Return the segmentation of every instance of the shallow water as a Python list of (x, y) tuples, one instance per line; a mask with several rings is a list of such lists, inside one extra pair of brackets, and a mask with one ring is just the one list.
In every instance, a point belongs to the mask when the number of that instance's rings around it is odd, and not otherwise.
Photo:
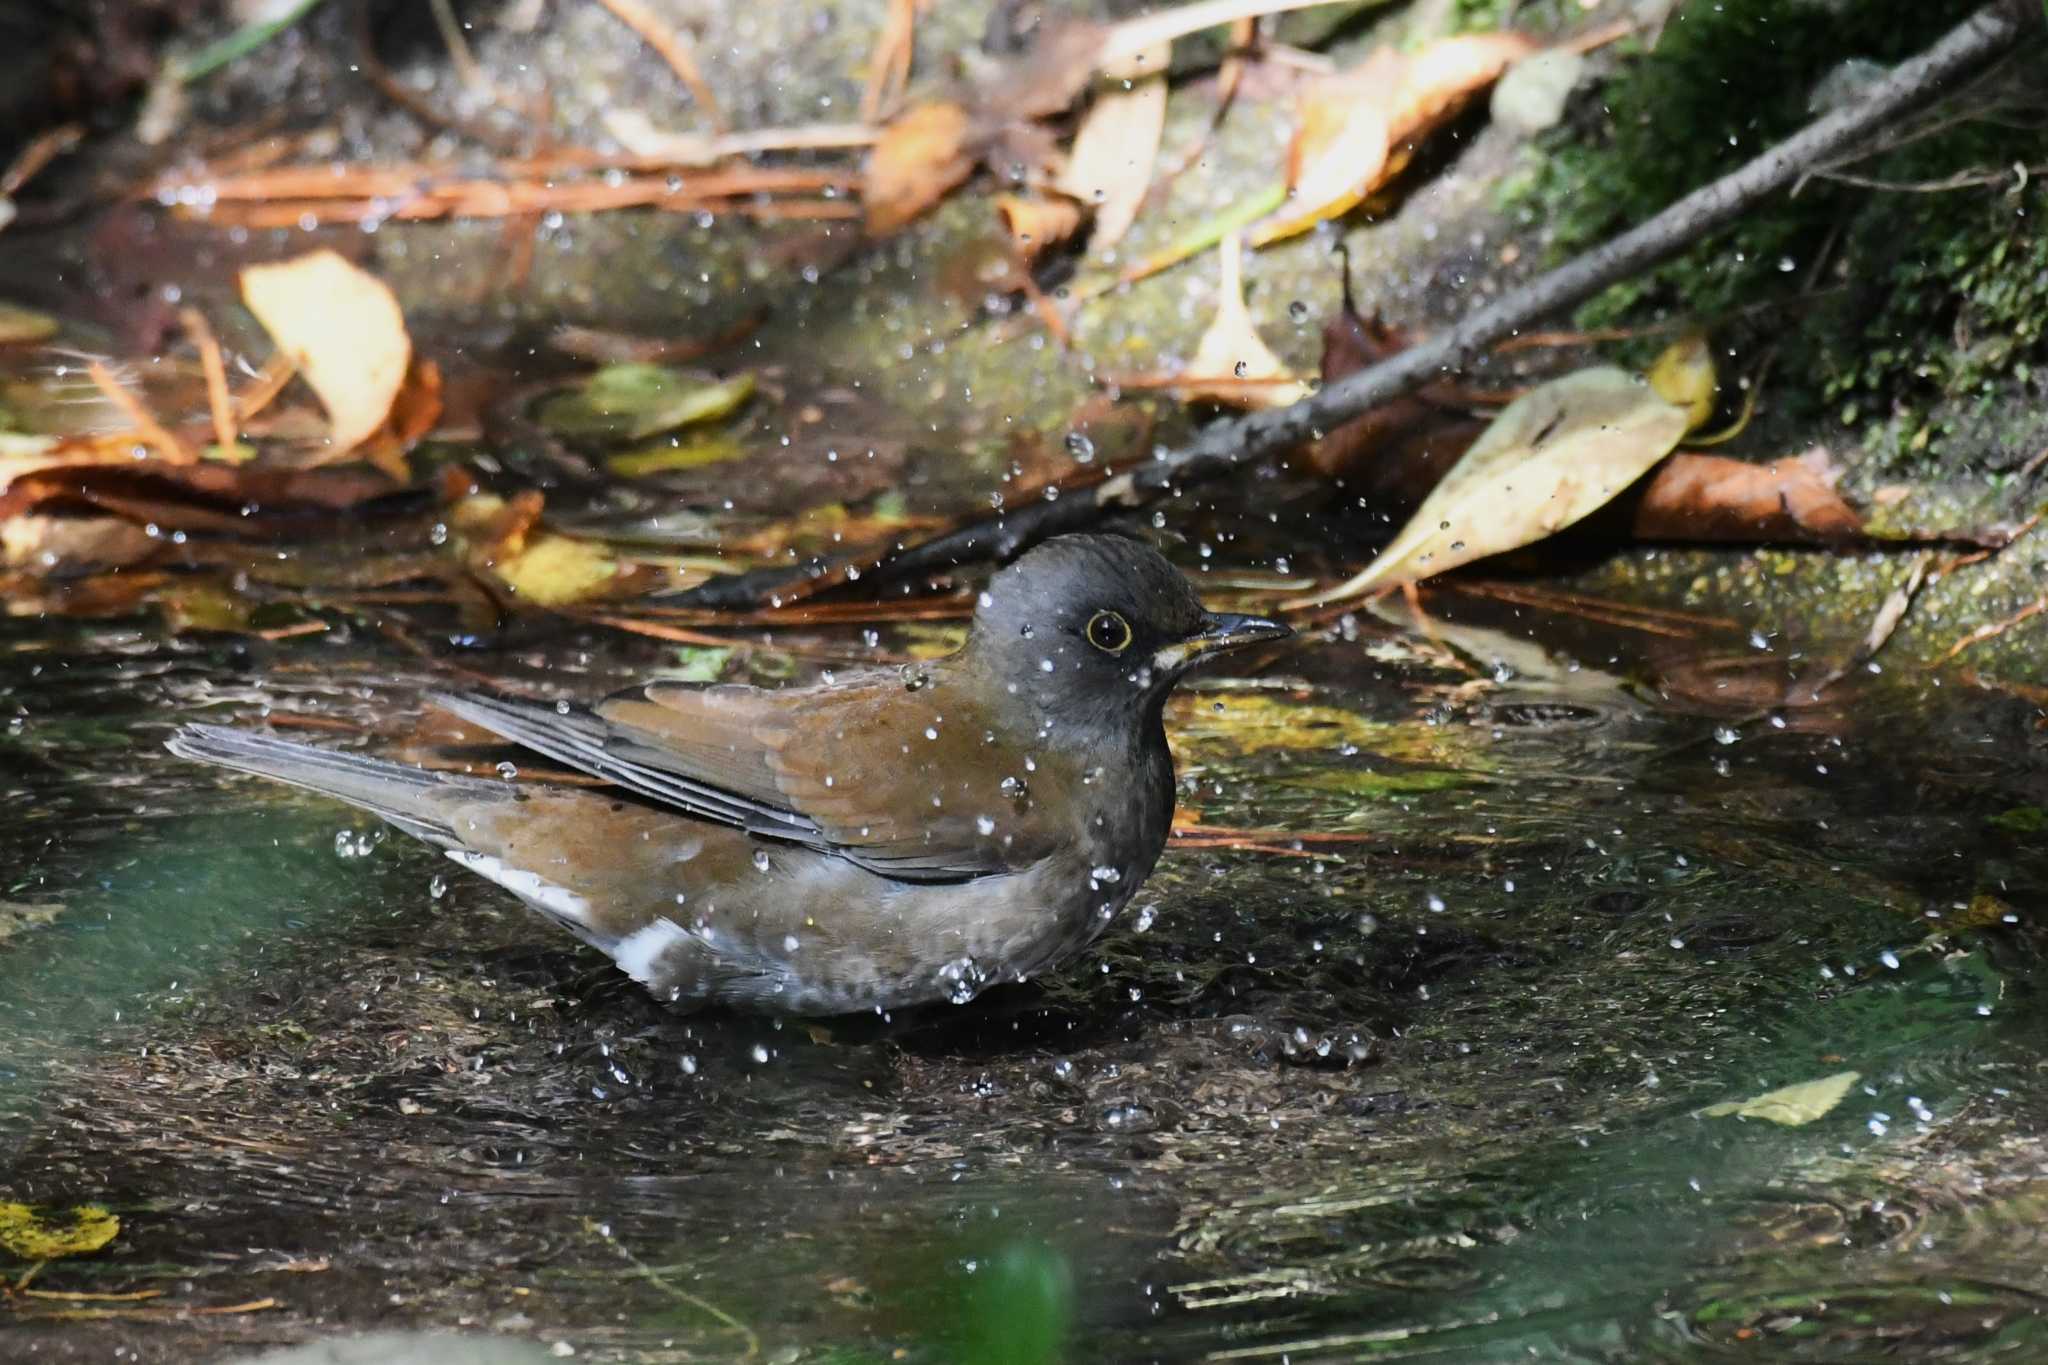
[[(1749, 701), (1808, 669), (1703, 625), (1680, 644), (1441, 593), (1431, 639), (1367, 617), (1274, 651), (1244, 677), (1198, 680), (1171, 709), (1188, 810), (1253, 847), (1177, 847), (1109, 938), (1050, 980), (907, 1017), (807, 1025), (669, 1012), (495, 889), (329, 802), (176, 764), (157, 745), (173, 723), (286, 713), (305, 737), (417, 749), (416, 691), (454, 667), (587, 697), (661, 662), (653, 647), (565, 635), (514, 649), (404, 652), (370, 631), (279, 641), (163, 637), (147, 620), (0, 625), (0, 869), (0, 1190), (36, 1205), (104, 1204), (123, 1220), (108, 1249), (40, 1271), (41, 1290), (165, 1293), (143, 1304), (16, 1299), (3, 1327), (10, 1358), (188, 1360), (346, 1332), (413, 1326), (499, 1332), (596, 1359), (967, 1360), (1675, 1359), (2038, 1358), (2048, 1349), (2041, 1208), (2048, 1203), (2039, 917), (2048, 906), (2048, 742), (2030, 706), (1856, 673), (1814, 706), (1760, 712)], [(1861, 1073), (1834, 1111), (1802, 1126), (1700, 1114), (1703, 1107), (1846, 1071)], [(853, 628), (805, 647), (857, 659), (869, 649)], [(733, 674), (789, 663), (754, 653)]]

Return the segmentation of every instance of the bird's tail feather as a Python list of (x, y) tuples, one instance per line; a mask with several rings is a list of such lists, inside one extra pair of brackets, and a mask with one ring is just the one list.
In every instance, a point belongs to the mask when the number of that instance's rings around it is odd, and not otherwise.
[(435, 798), (473, 791), (478, 797), (502, 793), (504, 785), (298, 744), (256, 732), (208, 725), (186, 725), (165, 743), (168, 751), (180, 757), (258, 775), (326, 795), (374, 813), (405, 832), (446, 847), (459, 843), (443, 812), (445, 808)]

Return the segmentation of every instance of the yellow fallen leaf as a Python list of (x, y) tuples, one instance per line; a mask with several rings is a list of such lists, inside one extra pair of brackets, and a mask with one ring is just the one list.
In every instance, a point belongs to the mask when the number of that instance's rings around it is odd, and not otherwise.
[(1709, 344), (1703, 334), (1689, 333), (1665, 349), (1656, 359), (1648, 373), (1650, 385), (1667, 401), (1688, 409), (1688, 430), (1696, 429), (1712, 416), (1719, 384)]
[(50, 316), (12, 304), (0, 302), (0, 346), (36, 343), (48, 340), (56, 335), (58, 328), (56, 320)]
[(497, 561), (493, 568), (499, 578), (520, 597), (538, 606), (561, 606), (600, 594), (620, 575), (620, 564), (599, 544), (543, 531), (529, 538), (521, 553)]
[(1575, 372), (1535, 388), (1508, 406), (1457, 462), (1369, 567), (1337, 588), (1289, 606), (1319, 605), (1354, 598), (1377, 587), (1416, 582), (1470, 562), (1536, 542), (1572, 524), (1601, 507), (1671, 452), (1691, 424), (1690, 410), (1667, 400), (1641, 376), (1603, 365)]
[(1765, 1120), (1787, 1126), (1801, 1126), (1823, 1117), (1834, 1109), (1860, 1079), (1860, 1072), (1846, 1071), (1818, 1079), (1776, 1089), (1743, 1101), (1717, 1103), (1698, 1111), (1704, 1117), (1734, 1117)]
[(85, 1254), (102, 1248), (119, 1233), (119, 1218), (101, 1207), (87, 1205), (61, 1210), (40, 1210), (24, 1204), (0, 1202), (0, 1249), (23, 1260), (40, 1261)]
[(244, 302), (315, 392), (329, 416), (331, 452), (338, 455), (353, 449), (383, 426), (408, 372), (413, 351), (398, 303), (387, 285), (331, 250), (320, 249), (284, 262), (246, 267), (239, 276)]
[(1400, 60), (1385, 48), (1356, 71), (1318, 79), (1306, 85), (1297, 100), (1297, 124), (1288, 152), (1288, 204), (1252, 234), (1257, 247), (1301, 233), (1319, 222), (1346, 213), (1381, 184), (1387, 164), (1390, 142), (1387, 108), (1391, 64)]
[(1219, 252), (1221, 265), (1217, 310), (1182, 378), (1173, 387), (1186, 400), (1204, 398), (1241, 407), (1278, 407), (1294, 402), (1309, 392), (1306, 384), (1289, 378), (1289, 371), (1259, 335), (1243, 299), (1241, 237), (1233, 232), (1222, 241)]
[(1112, 73), (1107, 85), (1099, 89), (1078, 128), (1058, 188), (1093, 208), (1095, 221), (1090, 243), (1096, 252), (1114, 246), (1132, 225), (1148, 190), (1165, 126), (1168, 92), (1165, 74), (1171, 44), (1162, 44), (1139, 55), (1128, 70)]

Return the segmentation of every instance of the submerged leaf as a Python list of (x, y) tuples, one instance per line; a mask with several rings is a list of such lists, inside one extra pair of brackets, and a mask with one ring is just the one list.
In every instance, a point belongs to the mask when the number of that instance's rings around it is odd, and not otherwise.
[(0, 1249), (23, 1260), (41, 1261), (85, 1254), (102, 1248), (119, 1233), (119, 1218), (102, 1207), (86, 1205), (60, 1210), (42, 1210), (19, 1203), (0, 1202)]
[(677, 438), (639, 450), (611, 456), (605, 460), (605, 468), (614, 475), (623, 478), (638, 478), (660, 473), (688, 470), (736, 460), (746, 454), (746, 449), (736, 437), (727, 432), (720, 431)]
[(411, 342), (396, 298), (384, 283), (331, 250), (320, 249), (288, 261), (247, 267), (241, 273), (241, 290), (246, 305), (316, 393), (329, 417), (331, 450), (338, 454), (352, 450), (383, 426), (407, 375), (412, 357)]
[(56, 320), (48, 315), (0, 301), (0, 346), (38, 343), (54, 337), (59, 329)]
[(732, 414), (753, 395), (756, 380), (751, 372), (744, 372), (722, 381), (709, 381), (669, 367), (633, 362), (605, 366), (592, 374), (579, 389), (553, 397), (542, 405), (537, 419), (557, 435), (592, 440), (640, 440), (693, 423), (715, 420)]
[(1294, 605), (1315, 605), (1353, 598), (1380, 586), (1414, 582), (1482, 558), (1536, 542), (1576, 522), (1616, 496), (1672, 450), (1691, 424), (1688, 410), (1666, 400), (1640, 376), (1605, 365), (1575, 372), (1530, 391), (1503, 410), (1366, 570), (1335, 589)]
[(1860, 1072), (1846, 1071), (1821, 1078), (1776, 1089), (1743, 1101), (1717, 1103), (1698, 1111), (1705, 1117), (1734, 1117), (1765, 1120), (1787, 1126), (1801, 1126), (1817, 1120), (1832, 1111), (1860, 1079)]

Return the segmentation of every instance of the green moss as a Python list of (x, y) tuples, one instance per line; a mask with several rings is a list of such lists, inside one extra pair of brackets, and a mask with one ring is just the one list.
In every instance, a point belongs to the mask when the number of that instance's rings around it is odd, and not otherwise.
[[(1907, 466), (1952, 436), (1973, 435), (1971, 456), (2011, 445), (1986, 428), (2017, 387), (2036, 386), (2045, 360), (2042, 319), (2048, 316), (2048, 236), (2039, 232), (2048, 192), (2036, 183), (2017, 193), (2007, 166), (2039, 160), (2039, 133), (2011, 110), (1989, 110), (1855, 163), (1853, 173), (1869, 181), (1918, 186), (1980, 171), (1988, 180), (1938, 191), (1874, 188), (1818, 178), (1773, 199), (1660, 268), (1609, 289), (1580, 311), (1582, 325), (1609, 326), (1679, 312), (1767, 336), (1780, 345), (1777, 388), (1790, 416), (1854, 422), (1882, 419), (1871, 442), (1891, 466)], [(1652, 215), (1690, 190), (1729, 172), (1811, 121), (1813, 91), (1850, 60), (1889, 65), (1921, 51), (1975, 7), (1964, 0), (1876, 0), (1848, 6), (1778, 0), (1724, 0), (1677, 11), (1654, 52), (1633, 52), (1505, 192), (1513, 206), (1549, 227), (1559, 257), (1584, 249)], [(1996, 98), (1994, 85), (1961, 96), (1980, 106)]]

